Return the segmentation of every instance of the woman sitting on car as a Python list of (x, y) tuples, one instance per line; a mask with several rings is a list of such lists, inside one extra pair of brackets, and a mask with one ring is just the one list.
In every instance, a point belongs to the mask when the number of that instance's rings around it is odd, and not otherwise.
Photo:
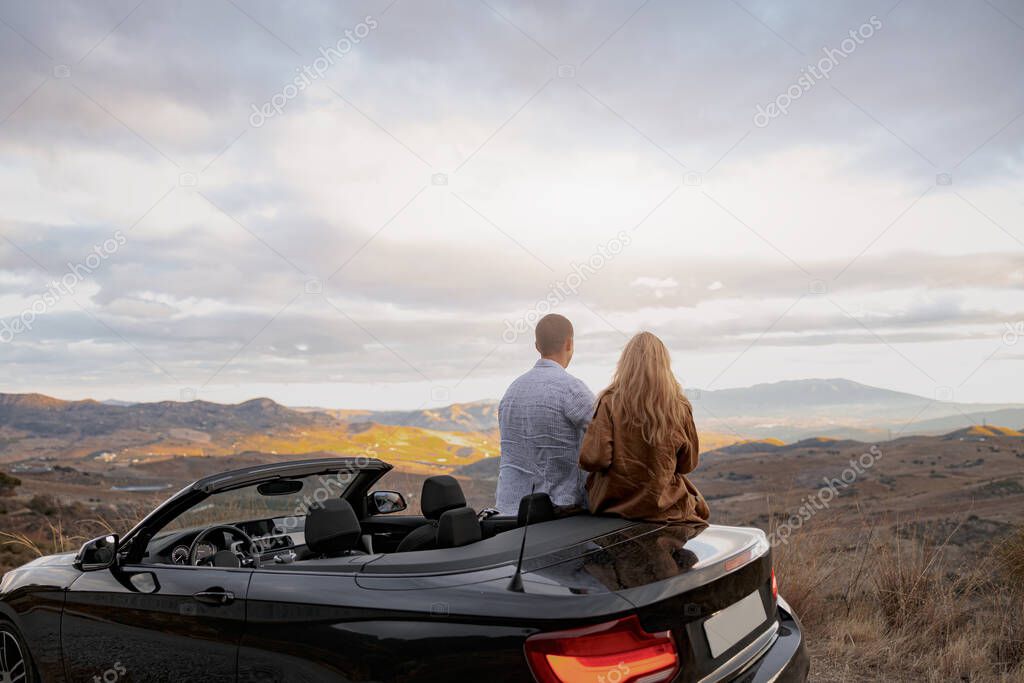
[(672, 371), (668, 349), (658, 337), (648, 332), (640, 332), (626, 344), (611, 383), (598, 398), (594, 417), (585, 435), (580, 454), (580, 467), (590, 473), (586, 483), (590, 512), (615, 514), (625, 518), (671, 522), (703, 522), (709, 518), (709, 509), (703, 497), (685, 475), (698, 466), (699, 442), (690, 405)]

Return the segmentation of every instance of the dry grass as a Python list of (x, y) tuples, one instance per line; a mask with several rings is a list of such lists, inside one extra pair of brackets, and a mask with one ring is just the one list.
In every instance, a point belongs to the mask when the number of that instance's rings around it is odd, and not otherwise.
[(97, 515), (78, 504), (63, 506), (51, 498), (38, 497), (39, 501), (36, 513), (13, 516), (4, 516), (3, 520), (8, 529), (0, 532), (0, 574), (41, 556), (77, 551), (85, 541), (104, 534), (114, 533), (123, 534), (140, 519), (145, 512), (140, 505), (124, 505), (111, 515)]
[(1017, 532), (1009, 537), (999, 548), (996, 556), (1000, 571), (1008, 583), (1016, 589), (1024, 593), (1024, 525)]
[[(899, 528), (882, 532), (866, 525), (853, 524), (842, 528), (805, 530), (775, 549), (780, 590), (803, 620), (813, 660), (812, 681), (1024, 681), (1024, 619), (1020, 618), (1024, 591), (997, 568), (1010, 560), (999, 560), (1009, 553), (1021, 553), (1024, 531), (1018, 533), (1010, 551), (1003, 540), (980, 555), (971, 554), (965, 562), (952, 559), (959, 553), (945, 542), (930, 544), (923, 539), (901, 535)], [(1021, 564), (1018, 558), (1015, 567), (1019, 575)]]
[(46, 519), (42, 528), (36, 533), (16, 531), (0, 532), (0, 546), (12, 546), (35, 557), (39, 557), (56, 553), (68, 552), (77, 539), (65, 533), (63, 521), (58, 518), (54, 520)]

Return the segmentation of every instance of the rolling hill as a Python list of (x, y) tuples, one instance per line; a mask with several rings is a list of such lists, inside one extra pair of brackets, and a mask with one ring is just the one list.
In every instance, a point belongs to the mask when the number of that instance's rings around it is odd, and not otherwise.
[(484, 400), (468, 403), (459, 403), (439, 408), (405, 411), (388, 411), (342, 410), (315, 408), (301, 408), (302, 411), (327, 413), (347, 422), (372, 422), (377, 424), (407, 426), (444, 431), (459, 432), (486, 432), (498, 429), (497, 414), (497, 402)]
[(335, 422), (329, 416), (319, 413), (304, 413), (287, 408), (269, 399), (259, 398), (232, 406), (204, 401), (141, 403), (125, 405), (114, 405), (91, 400), (65, 401), (38, 394), (0, 394), (0, 428), (41, 437), (57, 437), (67, 435), (87, 436), (107, 435), (124, 430), (164, 430), (183, 428), (212, 432), (249, 431), (264, 429), (327, 426)]
[(845, 379), (791, 380), (734, 389), (713, 390), (687, 389), (699, 425), (715, 430), (743, 434), (752, 439), (772, 437), (789, 442), (814, 436), (871, 441), (883, 440), (902, 434), (925, 434), (938, 435), (979, 423), (1024, 424), (1024, 404), (969, 404), (939, 401), (922, 396), (864, 385)]
[(467, 462), (495, 454), (496, 439), (489, 432), (461, 429), (454, 432), (400, 424), (379, 424), (362, 417), (350, 421), (324, 411), (294, 410), (262, 397), (231, 406), (203, 401), (144, 403), (123, 405), (93, 401), (65, 401), (37, 394), (0, 394), (0, 463), (85, 458), (121, 463), (137, 463), (176, 456), (229, 456), (245, 451), (273, 454), (292, 454), (323, 450), (354, 454), (364, 453), (405, 463), (412, 470), (449, 462)]
[(1020, 431), (1006, 427), (990, 425), (975, 425), (944, 435), (945, 439), (982, 439), (997, 437), (1019, 437), (1024, 436)]

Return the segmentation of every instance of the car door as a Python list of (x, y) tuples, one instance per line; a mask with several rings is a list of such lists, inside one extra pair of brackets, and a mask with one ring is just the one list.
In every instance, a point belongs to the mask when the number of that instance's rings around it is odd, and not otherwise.
[(284, 683), (318, 683), (322, 681), (350, 682), (371, 680), (369, 660), (380, 656), (381, 644), (373, 631), (378, 625), (376, 617), (388, 617), (388, 610), (367, 609), (364, 591), (356, 584), (355, 577), (362, 565), (378, 557), (365, 555), (331, 560), (339, 564), (331, 571), (304, 571), (301, 562), (274, 568), (266, 567), (253, 572), (246, 629), (239, 655), (239, 680)]
[(236, 681), (238, 650), (245, 623), (246, 597), (252, 571), (247, 569), (146, 564), (118, 566), (110, 569), (83, 573), (68, 589), (62, 621), (61, 640), (68, 680), (167, 681)]

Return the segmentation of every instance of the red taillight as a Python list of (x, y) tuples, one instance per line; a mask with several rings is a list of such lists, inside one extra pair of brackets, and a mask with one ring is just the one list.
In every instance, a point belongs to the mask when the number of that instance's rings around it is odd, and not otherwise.
[(532, 671), (540, 683), (633, 683), (641, 680), (645, 683), (658, 683), (671, 680), (678, 672), (679, 664), (677, 652), (670, 632), (650, 633), (644, 631), (635, 615), (612, 622), (579, 629), (537, 634), (528, 638), (525, 644), (525, 652)]
[(775, 574), (774, 569), (772, 569), (771, 576), (771, 588), (773, 596), (773, 599), (777, 601), (778, 595), (778, 586)]

